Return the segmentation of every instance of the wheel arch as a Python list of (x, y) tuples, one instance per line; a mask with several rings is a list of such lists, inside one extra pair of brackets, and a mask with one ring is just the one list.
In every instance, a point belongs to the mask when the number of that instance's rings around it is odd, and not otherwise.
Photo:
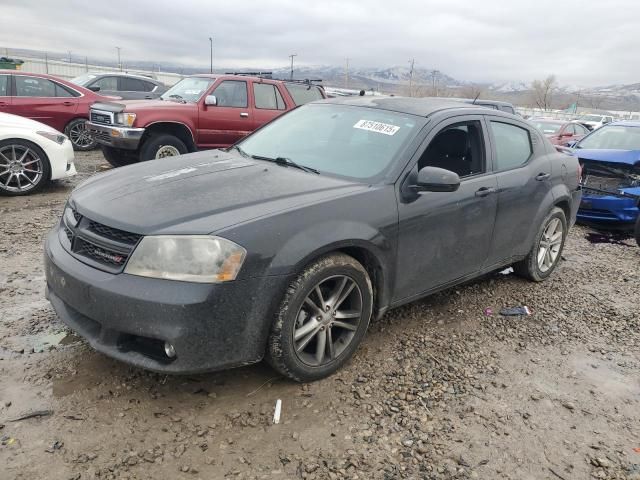
[(145, 131), (139, 145), (144, 143), (149, 136), (155, 133), (164, 133), (172, 135), (180, 139), (186, 146), (190, 153), (198, 150), (195, 142), (195, 138), (192, 130), (185, 123), (174, 121), (157, 121), (149, 124), (145, 127)]

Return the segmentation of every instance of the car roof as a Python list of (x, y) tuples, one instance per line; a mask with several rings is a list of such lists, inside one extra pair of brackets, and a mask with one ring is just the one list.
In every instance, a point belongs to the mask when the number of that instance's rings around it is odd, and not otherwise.
[(462, 102), (431, 97), (417, 98), (412, 97), (355, 96), (337, 97), (313, 103), (321, 103), (338, 104), (373, 108), (392, 111), (426, 117), (436, 112), (451, 109), (456, 109), (468, 111), (483, 111), (481, 113), (502, 114), (511, 118), (515, 116), (497, 110), (488, 112), (487, 109), (479, 105), (475, 105)]
[(559, 124), (572, 123), (571, 121), (565, 120), (552, 119), (544, 118), (530, 118), (529, 121), (533, 121), (533, 122), (537, 121), (542, 122), (554, 124)]
[(634, 121), (629, 120), (625, 121), (618, 121), (612, 122), (606, 125), (606, 126), (610, 126), (615, 125), (621, 126), (636, 127), (640, 127), (640, 121)]
[(151, 77), (140, 74), (136, 74), (124, 72), (88, 72), (88, 74), (97, 77), (114, 76), (118, 77), (122, 77), (135, 78), (152, 82), (159, 83), (159, 81)]

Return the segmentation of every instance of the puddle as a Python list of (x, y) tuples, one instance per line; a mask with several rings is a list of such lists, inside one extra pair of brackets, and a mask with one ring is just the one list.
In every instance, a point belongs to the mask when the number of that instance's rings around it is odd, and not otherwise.
[(624, 242), (627, 240), (632, 239), (632, 235), (626, 232), (590, 232), (585, 235), (585, 237), (588, 241), (593, 244), (599, 244), (603, 243), (627, 246), (633, 246)]

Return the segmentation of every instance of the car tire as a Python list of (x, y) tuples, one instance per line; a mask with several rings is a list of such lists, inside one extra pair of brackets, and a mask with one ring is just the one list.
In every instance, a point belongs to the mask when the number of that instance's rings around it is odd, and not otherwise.
[(537, 232), (533, 246), (527, 257), (513, 265), (515, 273), (532, 281), (537, 282), (541, 282), (550, 276), (557, 266), (561, 258), (564, 245), (568, 231), (566, 217), (564, 212), (561, 208), (554, 207), (545, 218)]
[[(26, 140), (20, 139), (9, 139), (0, 141), (0, 173), (0, 191), (0, 195), (9, 196), (18, 196), (31, 194), (39, 190), (49, 181), (51, 173), (51, 169), (48, 157), (42, 149), (36, 144)], [(23, 157), (21, 164), (23, 169), (29, 167), (20, 175), (21, 182), (18, 184), (15, 174), (9, 171), (17, 164), (11, 162), (19, 161)], [(29, 186), (21, 187), (24, 181), (24, 174), (33, 182)], [(31, 173), (31, 171), (38, 171), (39, 174)]]
[(164, 158), (188, 153), (188, 150), (185, 144), (178, 138), (169, 134), (152, 135), (143, 143), (140, 153), (140, 161), (144, 161)]
[(65, 128), (64, 132), (71, 142), (74, 150), (79, 151), (86, 151), (93, 150), (97, 145), (95, 139), (91, 136), (86, 128), (85, 123), (88, 119), (81, 118), (70, 121)]
[(325, 256), (310, 264), (289, 286), (275, 316), (268, 342), (266, 360), (277, 372), (298, 382), (314, 381), (331, 375), (350, 359), (365, 335), (373, 311), (373, 290), (370, 278), (364, 267), (352, 257), (341, 253), (333, 253)]
[(634, 232), (635, 239), (639, 247), (640, 247), (640, 216), (639, 216), (636, 222)]
[(137, 163), (138, 160), (133, 152), (130, 152), (126, 150), (122, 150), (111, 147), (105, 146), (100, 146), (104, 157), (110, 165), (117, 168), (135, 163)]

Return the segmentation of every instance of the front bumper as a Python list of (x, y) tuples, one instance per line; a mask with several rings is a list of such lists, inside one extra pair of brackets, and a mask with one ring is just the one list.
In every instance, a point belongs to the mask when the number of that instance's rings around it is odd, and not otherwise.
[[(146, 278), (124, 274), (110, 274), (86, 265), (69, 254), (60, 244), (56, 227), (48, 236), (45, 243), (45, 268), (47, 283), (47, 295), (60, 319), (83, 337), (97, 350), (116, 359), (150, 370), (167, 373), (196, 373), (216, 370), (254, 363), (262, 359), (274, 312), (290, 279), (286, 276), (254, 278), (219, 284), (201, 284)], [(173, 360), (164, 354), (164, 342), (171, 342), (177, 354)]]
[(638, 206), (638, 201), (632, 198), (619, 197), (615, 196), (600, 196), (584, 194), (577, 215), (578, 221), (604, 223), (614, 224), (612, 223), (632, 224), (636, 221), (640, 213)]
[(42, 144), (41, 145), (49, 159), (51, 171), (51, 180), (56, 180), (69, 177), (76, 175), (76, 170), (74, 160), (75, 159), (74, 152), (71, 142), (66, 140), (62, 145), (52, 142), (46, 142), (46, 145)]
[(86, 126), (89, 132), (98, 143), (103, 145), (121, 149), (132, 150), (136, 150), (145, 131), (145, 128), (133, 128), (107, 125), (99, 124), (87, 121)]

